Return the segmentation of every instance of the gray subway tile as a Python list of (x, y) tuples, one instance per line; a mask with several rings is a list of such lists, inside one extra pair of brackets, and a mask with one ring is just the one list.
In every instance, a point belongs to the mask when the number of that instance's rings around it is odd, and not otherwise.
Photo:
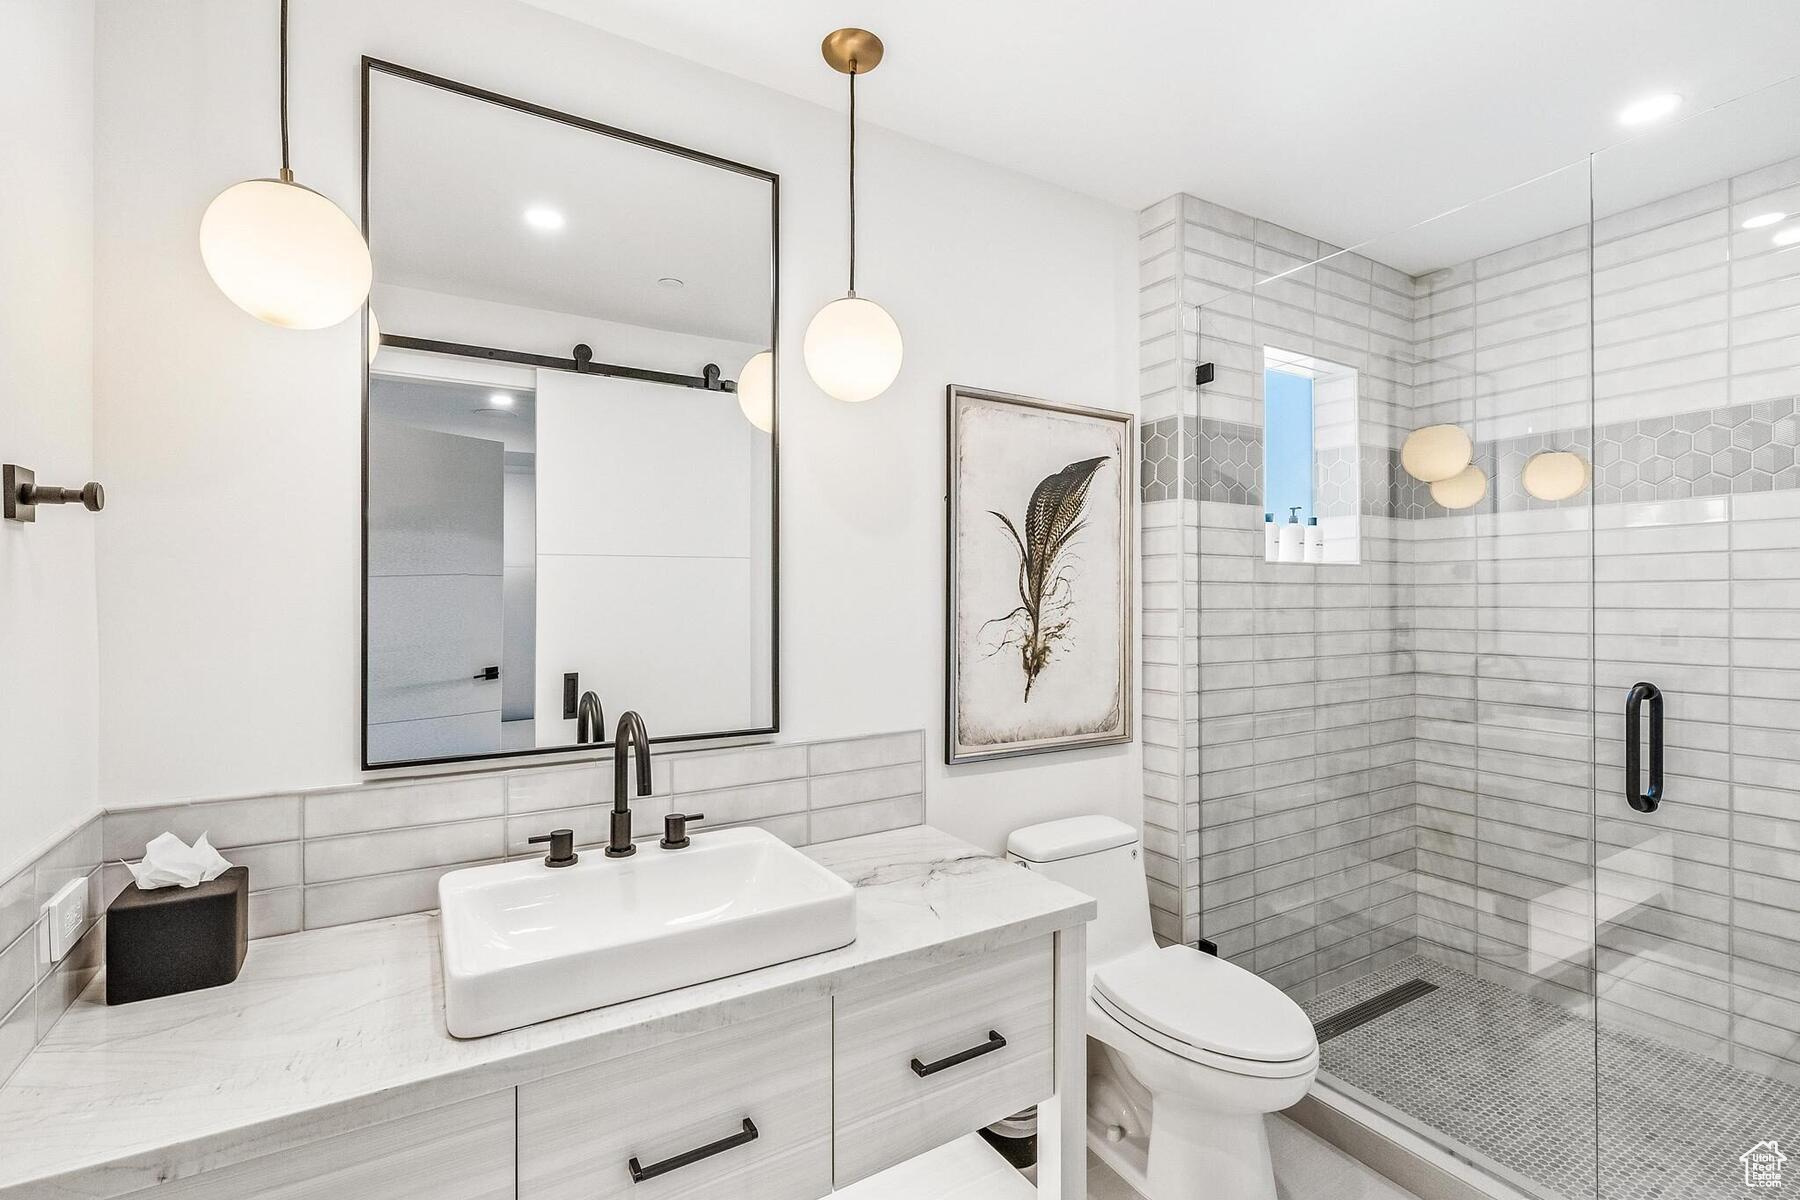
[(304, 797), (304, 828), (308, 839), (502, 815), (505, 810), (505, 781), (499, 774), (467, 778), (427, 780), (392, 785), (310, 794)]
[(311, 884), (503, 858), (505, 849), (505, 820), (493, 819), (354, 835), (346, 837), (308, 840), (305, 852), (305, 880)]
[(803, 778), (807, 773), (807, 748), (803, 746), (783, 746), (705, 753), (674, 758), (671, 762), (671, 789), (677, 793), (741, 786), (778, 780)]
[(238, 846), (297, 840), (302, 836), (301, 800), (297, 795), (275, 795), (250, 798), (109, 810), (103, 821), (104, 858), (139, 861), (148, 842), (166, 830), (190, 842), (205, 832), (214, 846), (222, 850)]
[(810, 774), (819, 775), (922, 762), (924, 751), (922, 731), (913, 731), (887, 735), (814, 743), (807, 747)]

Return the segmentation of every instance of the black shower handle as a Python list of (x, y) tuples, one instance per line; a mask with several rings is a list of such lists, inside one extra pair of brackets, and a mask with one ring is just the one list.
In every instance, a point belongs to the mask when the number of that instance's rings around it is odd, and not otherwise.
[[(1645, 813), (1656, 812), (1663, 798), (1663, 697), (1659, 688), (1649, 682), (1639, 682), (1629, 691), (1625, 705), (1625, 765), (1624, 770), (1627, 800), (1633, 809)], [(1642, 702), (1647, 699), (1650, 703), (1649, 724), (1650, 744), (1648, 789), (1640, 789), (1640, 710)]]

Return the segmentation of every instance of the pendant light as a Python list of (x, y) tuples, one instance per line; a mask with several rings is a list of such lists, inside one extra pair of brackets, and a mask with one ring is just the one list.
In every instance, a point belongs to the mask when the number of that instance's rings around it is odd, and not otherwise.
[(1540, 500), (1558, 502), (1572, 498), (1580, 493), (1588, 486), (1590, 478), (1588, 463), (1581, 455), (1567, 451), (1548, 451), (1535, 454), (1528, 460), (1521, 473), (1522, 486), (1529, 495)]
[(771, 351), (764, 350), (753, 355), (740, 371), (736, 384), (736, 394), (742, 414), (755, 428), (765, 433), (773, 432), (774, 423), (773, 376), (773, 356)]
[(1429, 489), (1430, 497), (1442, 507), (1452, 510), (1460, 510), (1472, 507), (1485, 498), (1488, 488), (1488, 479), (1486, 473), (1472, 463), (1450, 478), (1431, 482)]
[(856, 295), (855, 121), (856, 79), (879, 65), (885, 48), (879, 38), (867, 30), (844, 27), (828, 35), (821, 44), (821, 53), (831, 68), (849, 76), (849, 284), (847, 294), (821, 308), (807, 328), (802, 353), (810, 376), (820, 389), (837, 400), (855, 403), (881, 396), (897, 377), (904, 352), (900, 332), (893, 318), (879, 304)]
[(290, 162), (288, 123), (288, 0), (281, 0), (279, 34), (281, 165), (279, 177), (242, 181), (217, 196), (205, 211), (200, 230), (201, 255), (212, 280), (231, 301), (260, 320), (283, 328), (316, 329), (339, 324), (366, 301), (373, 275), (369, 249), (353, 220), (328, 198), (295, 182)]
[(1454, 478), (1468, 468), (1473, 458), (1473, 444), (1468, 434), (1454, 425), (1434, 425), (1413, 430), (1406, 438), (1401, 449), (1401, 461), (1405, 470), (1420, 482), (1435, 483)]

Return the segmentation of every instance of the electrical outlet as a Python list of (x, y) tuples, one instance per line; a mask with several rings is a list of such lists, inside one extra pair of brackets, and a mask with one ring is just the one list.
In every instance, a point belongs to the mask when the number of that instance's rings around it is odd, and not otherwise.
[(65, 957), (72, 948), (86, 920), (87, 878), (69, 880), (41, 909), (44, 919), (41, 923), (40, 947), (45, 963), (55, 963)]

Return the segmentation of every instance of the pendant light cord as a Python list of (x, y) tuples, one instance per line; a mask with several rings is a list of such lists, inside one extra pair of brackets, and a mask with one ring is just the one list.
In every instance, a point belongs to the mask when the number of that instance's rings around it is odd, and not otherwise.
[(280, 0), (279, 61), (279, 89), (281, 156), (281, 172), (280, 177), (283, 182), (291, 182), (293, 173), (291, 169), (289, 136), (288, 93), (288, 0)]
[(848, 295), (855, 296), (856, 248), (857, 241), (856, 232), (856, 80), (858, 72), (856, 60), (852, 59), (850, 64), (849, 81), (849, 280)]

